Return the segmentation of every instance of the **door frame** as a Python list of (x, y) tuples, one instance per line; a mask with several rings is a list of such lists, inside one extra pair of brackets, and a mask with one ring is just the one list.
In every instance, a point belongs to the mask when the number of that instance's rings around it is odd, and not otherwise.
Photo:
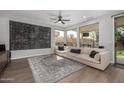
[(116, 39), (115, 33), (116, 29), (116, 25), (115, 18), (117, 18), (123, 16), (124, 16), (124, 13), (114, 16), (111, 17), (113, 17), (112, 21), (113, 19), (113, 27), (114, 33), (113, 37), (114, 43), (113, 42), (114, 48), (113, 52), (114, 50), (113, 56), (113, 60), (115, 64), (119, 64), (121, 63), (117, 63), (116, 51), (116, 47), (115, 43)]

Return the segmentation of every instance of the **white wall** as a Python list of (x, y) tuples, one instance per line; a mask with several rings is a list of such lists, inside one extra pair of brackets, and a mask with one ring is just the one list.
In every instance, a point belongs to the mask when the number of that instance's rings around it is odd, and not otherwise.
[(102, 17), (99, 21), (100, 22), (99, 27), (99, 45), (105, 46), (106, 49), (110, 51), (110, 57), (112, 64), (114, 62), (113, 53), (114, 53), (113, 48), (114, 48), (113, 43), (114, 43), (113, 36), (113, 31), (112, 20), (111, 16), (104, 16), (106, 17)]
[(37, 49), (23, 50), (11, 51), (11, 57), (12, 59), (16, 59), (21, 58), (34, 56), (47, 54), (51, 54), (53, 52), (52, 48), (54, 47), (54, 30), (56, 29), (63, 30), (63, 28), (57, 27), (41, 23), (39, 19), (39, 21), (35, 20), (31, 19), (33, 20), (29, 19), (20, 17), (0, 17), (0, 42), (1, 44), (5, 44), (6, 46), (7, 51), (9, 48), (9, 20), (12, 20), (22, 22), (33, 24), (38, 25), (44, 26), (51, 27), (51, 48), (43, 49)]
[(4, 17), (0, 17), (0, 44), (5, 44), (8, 51), (9, 47), (9, 27), (8, 20), (5, 18)]

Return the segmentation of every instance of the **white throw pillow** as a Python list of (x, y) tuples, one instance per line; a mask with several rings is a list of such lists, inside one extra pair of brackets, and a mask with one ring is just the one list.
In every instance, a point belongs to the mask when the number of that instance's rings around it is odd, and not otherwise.
[(98, 52), (94, 57), (95, 61), (100, 61), (100, 54)]

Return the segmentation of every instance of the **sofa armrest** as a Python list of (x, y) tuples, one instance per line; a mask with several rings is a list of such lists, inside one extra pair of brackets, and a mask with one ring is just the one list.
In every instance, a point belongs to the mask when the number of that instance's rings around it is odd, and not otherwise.
[(101, 60), (100, 58), (101, 66), (106, 67), (110, 64), (110, 52), (109, 51), (106, 51), (98, 53), (100, 54), (100, 55)]

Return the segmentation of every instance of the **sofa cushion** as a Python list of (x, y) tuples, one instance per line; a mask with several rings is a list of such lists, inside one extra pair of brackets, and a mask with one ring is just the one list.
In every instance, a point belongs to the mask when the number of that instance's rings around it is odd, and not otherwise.
[(93, 50), (93, 52), (92, 50), (89, 55), (91, 58), (95, 58), (93, 57), (98, 53), (100, 52), (98, 52)]
[(69, 52), (67, 53), (69, 56), (76, 57), (81, 54), (76, 53), (73, 53)]
[(105, 49), (94, 48), (91, 50), (94, 50), (98, 52), (103, 52), (107, 50)]
[(71, 49), (70, 52), (75, 53), (81, 54), (79, 53), (81, 53), (81, 49)]
[(94, 59), (95, 58), (90, 58), (89, 55), (85, 54), (82, 54), (75, 56), (80, 59), (85, 60), (89, 62), (95, 63), (99, 63), (101, 62)]
[(54, 51), (57, 53), (65, 53), (69, 51), (66, 50), (62, 51), (58, 50)]
[(92, 48), (88, 48), (86, 47), (82, 49), (83, 53), (84, 54), (88, 54), (88, 56), (93, 49)]

